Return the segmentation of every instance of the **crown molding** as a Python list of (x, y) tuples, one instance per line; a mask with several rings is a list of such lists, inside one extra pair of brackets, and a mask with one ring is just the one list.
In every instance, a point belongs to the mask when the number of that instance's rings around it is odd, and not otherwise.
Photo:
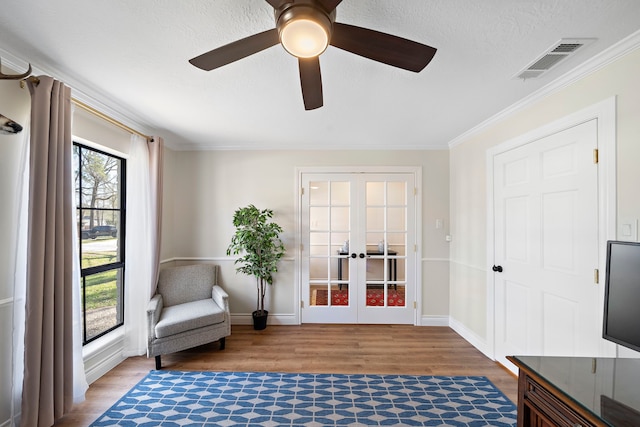
[(102, 113), (113, 118), (131, 128), (148, 135), (154, 136), (158, 136), (158, 130), (145, 125), (146, 121), (131, 111), (111, 99), (106, 95), (93, 90), (88, 84), (82, 82), (68, 74), (49, 66), (43, 67), (36, 63), (31, 63), (0, 47), (0, 56), (2, 59), (2, 65), (16, 72), (25, 71), (30, 63), (32, 67), (32, 75), (48, 75), (63, 82), (71, 88), (73, 98)]
[(591, 74), (596, 72), (640, 47), (640, 31), (637, 31), (606, 50), (602, 52), (533, 93), (527, 96), (462, 134), (448, 143), (449, 150), (520, 111), (582, 79)]

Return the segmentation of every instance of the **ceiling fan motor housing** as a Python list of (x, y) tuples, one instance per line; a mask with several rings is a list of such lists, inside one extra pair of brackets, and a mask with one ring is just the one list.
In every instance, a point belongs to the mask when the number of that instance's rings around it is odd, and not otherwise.
[[(297, 0), (293, 1), (285, 1), (275, 10), (276, 26), (281, 43), (289, 53), (295, 56), (300, 56), (288, 48), (286, 38), (287, 27), (292, 24), (295, 25), (302, 22), (310, 23), (313, 27), (319, 26), (326, 36), (327, 40), (323, 49), (319, 52), (311, 56), (316, 56), (322, 53), (331, 40), (332, 28), (336, 14), (335, 9), (329, 13), (321, 7), (316, 1), (310, 0)], [(318, 31), (317, 27), (313, 29)]]

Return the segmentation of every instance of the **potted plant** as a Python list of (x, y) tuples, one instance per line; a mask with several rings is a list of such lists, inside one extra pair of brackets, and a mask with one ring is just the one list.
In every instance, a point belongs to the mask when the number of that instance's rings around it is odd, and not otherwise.
[(268, 311), (264, 309), (264, 301), (267, 285), (273, 285), (273, 274), (277, 271), (278, 263), (285, 253), (285, 249), (279, 235), (283, 230), (277, 223), (270, 221), (273, 216), (273, 211), (269, 209), (260, 210), (252, 204), (236, 210), (233, 217), (233, 224), (236, 229), (235, 233), (227, 250), (227, 255), (243, 254), (234, 263), (236, 267), (236, 271), (256, 278), (257, 294), (257, 309), (253, 313), (254, 329), (259, 330), (266, 328)]

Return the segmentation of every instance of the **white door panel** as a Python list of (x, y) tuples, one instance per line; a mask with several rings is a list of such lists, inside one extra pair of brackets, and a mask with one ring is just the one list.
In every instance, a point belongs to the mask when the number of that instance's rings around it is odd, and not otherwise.
[(599, 330), (597, 319), (598, 289), (593, 280), (593, 272), (598, 266), (598, 218), (597, 167), (593, 162), (593, 151), (597, 146), (596, 122), (594, 120), (494, 156), (494, 256), (495, 262), (503, 267), (503, 273), (495, 273), (495, 341), (496, 359), (507, 365), (506, 355), (594, 355), (598, 352)]

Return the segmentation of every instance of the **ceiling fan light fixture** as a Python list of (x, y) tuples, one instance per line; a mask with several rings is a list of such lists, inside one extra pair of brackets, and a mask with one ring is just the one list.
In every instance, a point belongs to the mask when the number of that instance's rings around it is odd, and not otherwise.
[(279, 33), (280, 41), (285, 50), (292, 55), (299, 58), (310, 58), (315, 57), (321, 54), (325, 51), (329, 44), (331, 32), (331, 21), (327, 15), (311, 7), (305, 6), (294, 6), (284, 11), (279, 17), (277, 26)]

